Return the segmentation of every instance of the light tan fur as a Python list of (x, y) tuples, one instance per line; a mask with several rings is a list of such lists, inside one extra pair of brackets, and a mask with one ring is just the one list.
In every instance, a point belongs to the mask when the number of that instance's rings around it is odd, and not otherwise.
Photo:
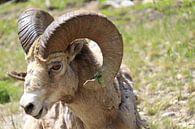
[[(116, 78), (110, 86), (103, 87), (96, 90), (84, 89), (83, 84), (86, 80), (91, 79), (96, 72), (100, 67), (101, 63), (96, 60), (96, 58), (87, 45), (84, 44), (80, 51), (71, 53), (68, 49), (64, 52), (51, 54), (46, 60), (40, 60), (39, 57), (31, 53), (26, 60), (28, 60), (27, 75), (25, 79), (25, 93), (31, 93), (36, 94), (35, 102), (38, 106), (33, 111), (31, 115), (37, 114), (41, 106), (44, 107), (43, 114), (46, 114), (53, 104), (59, 101), (67, 104), (61, 106), (68, 111), (67, 115), (65, 112), (65, 119), (61, 120), (62, 124), (64, 122), (63, 129), (131, 129), (139, 129), (143, 126), (145, 126), (143, 120), (142, 122), (137, 111), (136, 104), (136, 98), (133, 92), (132, 87), (132, 81), (128, 69), (124, 66), (122, 66), (118, 73)], [(48, 75), (48, 70), (54, 61), (58, 61), (62, 62), (62, 66), (61, 70), (56, 73), (52, 73), (52, 75)], [(71, 113), (72, 120), (70, 117), (66, 117)], [(45, 129), (50, 129), (49, 127), (45, 127)], [(70, 126), (76, 124), (78, 126)], [(43, 121), (42, 124), (47, 123)], [(73, 59), (72, 56), (76, 56)], [(54, 129), (58, 129), (56, 126)], [(50, 126), (50, 127), (55, 125), (56, 124)], [(60, 116), (61, 114), (57, 114)]]

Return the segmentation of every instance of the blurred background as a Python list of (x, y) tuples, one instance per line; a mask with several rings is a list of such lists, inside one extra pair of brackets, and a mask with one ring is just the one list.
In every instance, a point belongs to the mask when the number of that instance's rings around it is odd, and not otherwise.
[(79, 9), (85, 9), (99, 12), (107, 16), (117, 26), (123, 37), (124, 45), (124, 55), (123, 62), (130, 68), (134, 83), (134, 88), (138, 98), (138, 106), (140, 113), (149, 123), (151, 129), (195, 129), (195, 0), (0, 0), (0, 129), (21, 129), (23, 120), (22, 113), (18, 103), (20, 97), (23, 91), (23, 83), (12, 79), (7, 76), (7, 72), (12, 70), (21, 71), (25, 71), (26, 69), (25, 55), (19, 43), (17, 32), (17, 19), (20, 13), (27, 8), (32, 7), (40, 8), (48, 11), (55, 17), (63, 14), (69, 11)]

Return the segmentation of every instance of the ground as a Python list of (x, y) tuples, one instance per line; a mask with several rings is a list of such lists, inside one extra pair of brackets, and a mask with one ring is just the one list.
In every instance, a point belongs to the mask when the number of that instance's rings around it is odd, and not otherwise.
[[(98, 4), (97, 2), (89, 2), (72, 0), (67, 0), (66, 2), (58, 0), (53, 0), (54, 10), (48, 11), (55, 16), (57, 16), (71, 10), (78, 8), (95, 10), (102, 13), (114, 22), (122, 34), (124, 43), (124, 55), (123, 62), (130, 68), (134, 83), (134, 87), (135, 91), (138, 96), (138, 105), (140, 113), (149, 123), (151, 129), (195, 129), (195, 46), (195, 2), (192, 0), (162, 0), (158, 3), (140, 4), (129, 7), (115, 9), (111, 7), (105, 6), (103, 1)], [(21, 129), (22, 117), (18, 102), (19, 98), (22, 93), (22, 82), (17, 82), (9, 78), (6, 74), (7, 72), (12, 70), (25, 71), (26, 67), (23, 50), (21, 49), (17, 35), (17, 17), (26, 7), (36, 7), (44, 9), (47, 9), (43, 0), (38, 1), (34, 0), (29, 0), (29, 2), (19, 3), (7, 3), (0, 6), (0, 96), (3, 103), (2, 96), (1, 91), (6, 91), (9, 96), (9, 103), (3, 104), (0, 105), (0, 129), (13, 129)]]

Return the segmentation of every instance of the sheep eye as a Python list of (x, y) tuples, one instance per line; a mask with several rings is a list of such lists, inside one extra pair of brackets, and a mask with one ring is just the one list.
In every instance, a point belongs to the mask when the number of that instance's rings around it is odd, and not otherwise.
[(52, 70), (59, 70), (61, 67), (61, 65), (57, 64), (59, 65), (54, 65), (52, 68)]
[(49, 69), (52, 71), (57, 71), (62, 67), (61, 63), (57, 62), (58, 63), (54, 63), (52, 67)]

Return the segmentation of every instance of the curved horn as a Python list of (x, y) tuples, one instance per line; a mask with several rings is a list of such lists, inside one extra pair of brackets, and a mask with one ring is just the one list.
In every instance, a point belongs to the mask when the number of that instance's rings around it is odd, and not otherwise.
[(12, 72), (8, 72), (8, 75), (13, 78), (18, 80), (25, 81), (26, 72), (22, 72), (10, 71)]
[[(71, 12), (58, 18), (50, 24), (41, 37), (41, 46), (39, 50), (40, 54), (43, 58), (47, 58), (49, 54), (56, 52), (63, 52), (73, 40), (80, 38), (88, 38), (95, 41), (99, 46), (102, 52), (103, 56), (103, 64), (100, 70), (95, 76), (96, 78), (97, 76), (96, 80), (101, 77), (101, 79), (103, 83), (101, 85), (105, 86), (113, 83), (113, 79), (114, 79), (120, 67), (122, 59), (123, 53), (123, 45), (122, 38), (119, 32), (113, 23), (106, 18), (106, 17), (96, 13), (80, 11), (74, 11), (76, 12)], [(95, 79), (91, 80), (93, 81), (87, 81), (89, 82), (96, 83), (92, 85), (98, 85), (101, 83), (98, 81), (94, 81)]]
[(49, 24), (54, 20), (52, 16), (46, 12), (41, 10), (30, 8), (32, 9), (28, 9), (22, 13), (19, 17), (18, 22), (18, 33), (21, 44), (26, 54), (27, 54), (30, 48), (33, 43), (37, 38), (39, 36), (43, 33)]

